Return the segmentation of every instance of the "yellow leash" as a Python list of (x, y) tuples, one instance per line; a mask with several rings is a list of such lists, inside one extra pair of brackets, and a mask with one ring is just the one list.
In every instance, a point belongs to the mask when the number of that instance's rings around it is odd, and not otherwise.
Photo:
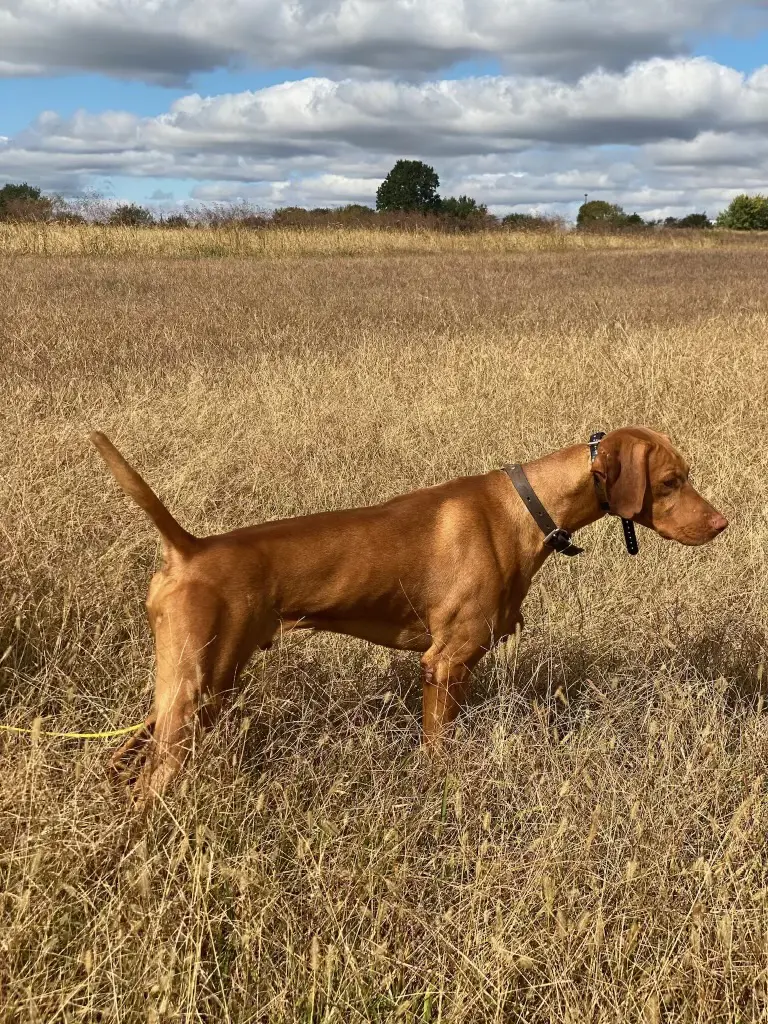
[(69, 739), (98, 739), (119, 737), (137, 731), (145, 726), (144, 722), (116, 730), (97, 732), (62, 732), (39, 730), (32, 728), (25, 728), (0, 724), (0, 731), (30, 735)]

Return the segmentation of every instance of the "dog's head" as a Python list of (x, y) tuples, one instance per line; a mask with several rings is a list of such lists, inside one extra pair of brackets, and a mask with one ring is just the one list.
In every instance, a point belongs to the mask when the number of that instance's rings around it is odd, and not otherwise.
[(689, 545), (700, 545), (710, 541), (727, 527), (728, 521), (692, 487), (688, 479), (689, 467), (667, 436), (642, 426), (617, 429), (606, 435), (600, 442), (591, 471), (604, 491), (612, 513), (655, 530), (661, 537)]

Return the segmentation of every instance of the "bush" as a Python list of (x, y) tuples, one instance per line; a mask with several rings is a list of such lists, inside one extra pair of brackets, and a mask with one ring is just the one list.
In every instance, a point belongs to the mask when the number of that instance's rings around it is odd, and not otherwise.
[(768, 197), (758, 194), (753, 196), (742, 194), (733, 199), (727, 208), (719, 214), (716, 222), (717, 226), (738, 230), (768, 230)]
[(456, 197), (449, 197), (441, 200), (440, 207), (440, 211), (442, 214), (462, 220), (475, 219), (484, 219), (487, 215), (487, 206), (483, 204), (478, 204), (476, 200), (466, 195)]
[(109, 214), (108, 223), (113, 226), (141, 227), (152, 226), (155, 222), (153, 215), (148, 209), (133, 203), (119, 205)]
[(375, 210), (368, 205), (352, 203), (338, 208), (336, 212), (341, 218), (353, 218), (358, 217), (369, 220), (377, 215)]
[(543, 231), (554, 230), (562, 225), (560, 218), (543, 216), (534, 214), (514, 212), (503, 217), (501, 223), (504, 228), (516, 231)]
[(54, 214), (53, 219), (55, 223), (68, 226), (72, 226), (83, 225), (87, 223), (86, 218), (81, 214), (73, 210), (64, 209)]
[(175, 214), (171, 214), (164, 218), (162, 218), (160, 222), (162, 227), (174, 229), (184, 229), (190, 227), (190, 221), (185, 215), (177, 213)]
[(677, 218), (670, 216), (664, 219), (663, 223), (663, 227), (677, 229), (706, 229), (714, 227), (706, 213), (692, 213), (681, 218)]
[(314, 227), (368, 226), (378, 225), (378, 218), (376, 212), (370, 207), (360, 204), (349, 204), (336, 208), (314, 208), (309, 210), (299, 207), (287, 207), (275, 209), (270, 222), (275, 226)]
[(701, 229), (709, 229), (713, 227), (712, 223), (705, 212), (703, 213), (691, 213), (680, 219), (677, 224), (678, 228)]
[(244, 200), (233, 203), (220, 203), (210, 206), (195, 207), (191, 212), (194, 222), (200, 225), (213, 228), (236, 228), (257, 229), (266, 227), (269, 223), (269, 218), (263, 210)]
[(440, 208), (441, 201), (437, 192), (439, 177), (432, 167), (420, 161), (402, 159), (397, 161), (377, 190), (376, 199), (376, 210), (381, 211), (400, 211), (437, 212)]
[(377, 219), (376, 211), (372, 208), (362, 204), (352, 203), (341, 207), (335, 208), (331, 211), (325, 223), (336, 226), (351, 227), (364, 227), (369, 228), (376, 225)]
[(0, 188), (0, 220), (13, 221), (38, 221), (50, 219), (53, 209), (53, 203), (51, 199), (42, 195), (41, 189), (35, 186), (30, 186), (26, 182), (17, 184), (9, 183)]
[(311, 211), (301, 207), (290, 206), (286, 207), (276, 208), (272, 214), (271, 221), (273, 225), (288, 226), (308, 226), (321, 220), (328, 220), (326, 215), (330, 212), (326, 210), (319, 210)]

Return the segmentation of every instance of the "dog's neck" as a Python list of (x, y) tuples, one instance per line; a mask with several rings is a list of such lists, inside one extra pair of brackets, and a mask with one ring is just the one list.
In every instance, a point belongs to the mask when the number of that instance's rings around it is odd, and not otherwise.
[(525, 472), (536, 494), (558, 527), (573, 532), (602, 518), (606, 513), (600, 505), (592, 474), (589, 447), (586, 443), (566, 448), (524, 465)]

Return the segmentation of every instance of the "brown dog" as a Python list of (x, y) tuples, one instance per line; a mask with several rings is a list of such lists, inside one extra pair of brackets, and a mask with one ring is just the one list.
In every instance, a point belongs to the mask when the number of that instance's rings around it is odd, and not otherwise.
[[(127, 742), (113, 757), (114, 770), (148, 753), (137, 778), (136, 797), (143, 803), (163, 790), (180, 769), (190, 748), (196, 721), (210, 722), (255, 649), (266, 650), (281, 632), (301, 627), (347, 634), (387, 647), (420, 652), (423, 677), (423, 737), (434, 742), (454, 719), (463, 703), (471, 671), (488, 649), (523, 625), (520, 609), (534, 575), (552, 550), (506, 472), (498, 470), (414, 491), (376, 506), (321, 513), (266, 523), (200, 539), (186, 532), (102, 433), (90, 436), (121, 487), (153, 520), (163, 539), (165, 563), (151, 581), (146, 607), (156, 643), (155, 704), (142, 732)], [(575, 531), (601, 518), (606, 502), (612, 513), (651, 528), (665, 538), (693, 545), (706, 543), (727, 527), (727, 521), (688, 483), (688, 466), (666, 436), (645, 428), (624, 428), (605, 435), (592, 463), (586, 443), (567, 448), (527, 464), (523, 469), (538, 499), (561, 529)]]

